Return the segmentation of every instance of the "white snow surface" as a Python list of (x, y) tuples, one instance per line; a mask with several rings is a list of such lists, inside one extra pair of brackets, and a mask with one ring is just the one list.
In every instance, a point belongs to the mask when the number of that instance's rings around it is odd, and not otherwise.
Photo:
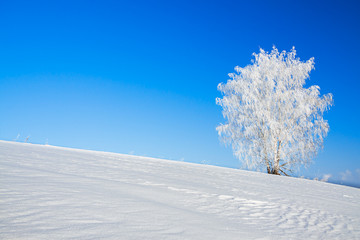
[(30, 144), (0, 141), (0, 239), (189, 239), (360, 239), (360, 189), (320, 182), (212, 166), (192, 164), (144, 157)]

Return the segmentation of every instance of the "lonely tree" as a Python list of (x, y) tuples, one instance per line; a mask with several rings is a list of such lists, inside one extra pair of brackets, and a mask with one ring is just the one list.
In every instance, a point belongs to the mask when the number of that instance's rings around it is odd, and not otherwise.
[(217, 127), (218, 134), (223, 141), (231, 145), (235, 156), (241, 160), (248, 168), (266, 167), (268, 173), (280, 175), (285, 175), (297, 165), (307, 165), (316, 154), (329, 130), (329, 125), (323, 118), (323, 114), (332, 104), (332, 94), (320, 96), (319, 86), (305, 87), (305, 80), (309, 78), (309, 73), (314, 67), (314, 57), (305, 62), (300, 61), (296, 56), (296, 52), (294, 46), (290, 52), (279, 52), (274, 46), (270, 53), (260, 49), (260, 53), (254, 55), (254, 59), (251, 64), (243, 68), (235, 67), (236, 73), (229, 74), (230, 79), (225, 83), (218, 84), (218, 89), (224, 96), (215, 100), (223, 109), (223, 113), (226, 123)]

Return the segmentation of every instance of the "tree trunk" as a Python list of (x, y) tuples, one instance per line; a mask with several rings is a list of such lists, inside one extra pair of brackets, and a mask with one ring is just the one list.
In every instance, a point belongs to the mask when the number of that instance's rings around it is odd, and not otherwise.
[(280, 164), (279, 166), (280, 158), (280, 153), (281, 145), (281, 141), (278, 140), (277, 143), (277, 148), (274, 161), (274, 165), (273, 174), (280, 175)]
[(267, 173), (270, 174), (271, 174), (272, 170), (268, 159), (269, 158), (265, 157), (265, 161), (267, 169)]

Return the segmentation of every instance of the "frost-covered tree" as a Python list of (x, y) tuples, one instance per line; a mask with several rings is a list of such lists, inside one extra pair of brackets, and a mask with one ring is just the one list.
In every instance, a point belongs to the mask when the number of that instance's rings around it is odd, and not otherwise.
[(227, 122), (217, 127), (218, 134), (225, 143), (232, 145), (234, 155), (238, 158), (249, 168), (255, 168), (266, 167), (267, 173), (288, 175), (296, 165), (307, 165), (316, 154), (329, 130), (329, 125), (323, 118), (324, 111), (329, 109), (333, 102), (331, 94), (320, 96), (319, 86), (304, 87), (305, 80), (309, 78), (309, 73), (314, 67), (314, 57), (305, 62), (300, 61), (296, 56), (296, 52), (294, 46), (289, 53), (285, 51), (280, 52), (274, 46), (270, 53), (260, 49), (260, 53), (253, 54), (255, 58), (250, 65), (243, 68), (235, 67), (236, 73), (229, 74), (230, 78), (226, 84), (220, 83), (217, 88), (223, 94), (223, 98), (217, 98), (216, 103), (224, 108), (222, 113)]

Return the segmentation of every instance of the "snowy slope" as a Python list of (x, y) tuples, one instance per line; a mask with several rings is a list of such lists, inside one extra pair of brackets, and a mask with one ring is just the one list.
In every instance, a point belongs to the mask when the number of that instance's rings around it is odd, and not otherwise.
[(360, 189), (319, 182), (216, 167), (119, 154), (79, 150), (48, 146), (17, 143), (0, 141), (0, 239), (189, 239), (360, 239)]

